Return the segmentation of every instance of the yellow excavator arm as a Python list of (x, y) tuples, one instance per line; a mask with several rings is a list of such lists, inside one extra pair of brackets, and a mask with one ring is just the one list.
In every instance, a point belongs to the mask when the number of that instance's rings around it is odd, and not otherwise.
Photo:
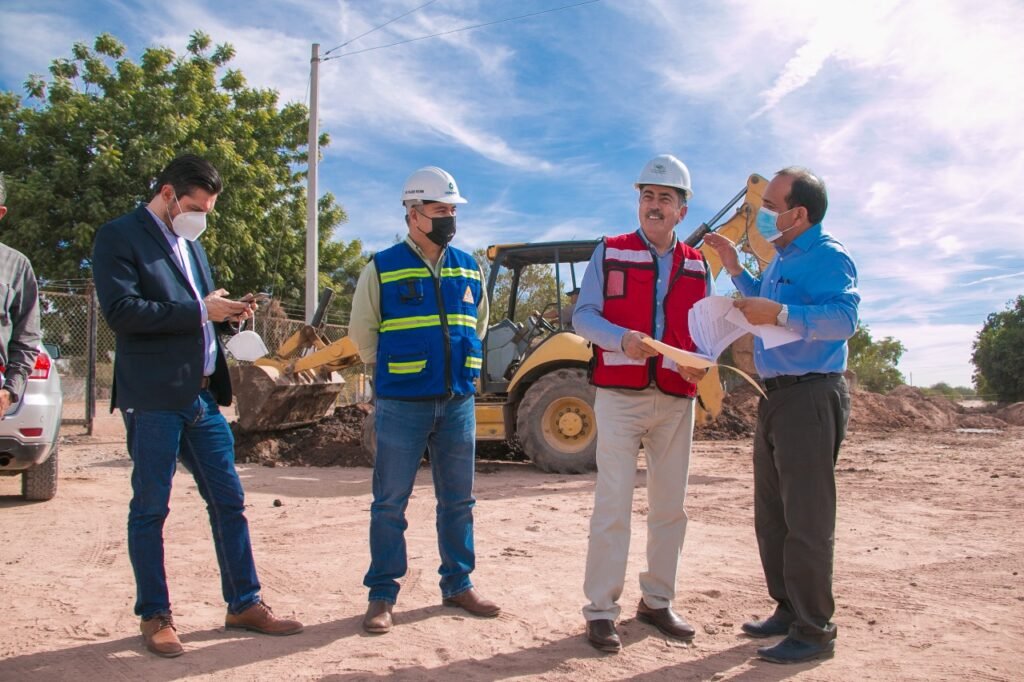
[[(751, 174), (748, 179), (745, 187), (713, 218), (696, 229), (684, 242), (700, 249), (708, 263), (712, 278), (716, 278), (722, 268), (722, 263), (715, 250), (703, 243), (704, 236), (712, 231), (728, 238), (744, 253), (752, 257), (757, 274), (767, 265), (774, 255), (774, 247), (759, 234), (755, 227), (756, 213), (761, 206), (767, 180), (758, 174)], [(721, 412), (724, 395), (718, 368), (714, 366), (699, 384), (698, 389), (703, 409), (696, 420), (700, 424), (705, 423)], [(742, 202), (731, 217), (719, 226), (714, 224), (742, 199)], [(752, 349), (734, 348), (734, 355), (749, 356)], [(737, 364), (745, 364), (748, 371), (753, 362), (747, 357)], [(738, 340), (738, 346), (744, 345)]]

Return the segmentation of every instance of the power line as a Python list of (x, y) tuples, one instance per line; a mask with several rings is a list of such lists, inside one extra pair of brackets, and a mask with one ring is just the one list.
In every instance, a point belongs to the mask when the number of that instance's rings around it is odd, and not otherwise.
[(600, 2), (602, 0), (584, 0), (584, 1), (530, 13), (457, 28), (428, 35), (421, 36), (383, 45), (347, 52), (320, 60), (326, 61), (367, 52), (396, 46), (409, 43), (471, 30), (546, 14)]
[(336, 50), (344, 47), (378, 30), (383, 28), (392, 23), (432, 4), (438, 0), (429, 0), (429, 1), (392, 19), (369, 30), (325, 52), (324, 57), (330, 54)]

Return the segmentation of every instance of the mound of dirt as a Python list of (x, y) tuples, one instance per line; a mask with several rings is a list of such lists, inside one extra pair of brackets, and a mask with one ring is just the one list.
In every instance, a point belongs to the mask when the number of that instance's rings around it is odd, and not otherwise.
[(355, 404), (337, 408), (333, 415), (313, 425), (289, 430), (248, 433), (238, 431), (236, 423), (232, 425), (236, 441), (236, 461), (258, 463), (268, 466), (284, 465), (297, 466), (373, 466), (372, 458), (361, 447), (361, 438), (363, 419), (373, 408), (368, 404)]
[(1007, 406), (997, 411), (995, 416), (1010, 425), (1019, 426), (1024, 426), (1024, 402), (1018, 402)]
[[(900, 429), (939, 431), (960, 428), (1004, 429), (1011, 425), (1024, 425), (1024, 403), (1017, 403), (997, 411), (992, 407), (966, 409), (945, 397), (925, 395), (920, 389), (908, 386), (901, 386), (886, 395), (855, 389), (851, 396), (851, 413), (849, 429), (853, 431), (886, 431)], [(713, 440), (748, 437), (754, 433), (759, 395), (749, 385), (732, 390), (725, 398), (722, 412), (717, 419), (696, 428), (695, 437), (701, 440)]]

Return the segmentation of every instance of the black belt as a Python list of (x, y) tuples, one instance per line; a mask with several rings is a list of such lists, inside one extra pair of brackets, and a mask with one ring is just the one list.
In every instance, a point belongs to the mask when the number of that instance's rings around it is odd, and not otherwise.
[(201, 381), (200, 386), (200, 390), (205, 390), (209, 388), (210, 382), (210, 376), (204, 376)]
[(809, 373), (802, 375), (782, 375), (763, 379), (764, 388), (769, 392), (796, 384), (820, 380), (832, 377), (838, 377), (843, 375), (839, 373)]

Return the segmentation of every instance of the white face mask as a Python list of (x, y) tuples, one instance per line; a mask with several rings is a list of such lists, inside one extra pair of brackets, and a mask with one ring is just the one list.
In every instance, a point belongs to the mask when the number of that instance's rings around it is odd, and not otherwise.
[[(176, 216), (172, 219), (172, 229), (175, 234), (191, 242), (197, 240), (202, 233), (206, 230), (207, 224), (206, 222), (207, 214), (199, 211), (192, 211), (188, 212), (181, 212)], [(175, 202), (181, 211), (181, 207), (175, 194)]]
[(260, 336), (254, 331), (247, 330), (242, 331), (231, 338), (225, 346), (235, 359), (242, 361), (252, 362), (269, 354), (268, 350)]

